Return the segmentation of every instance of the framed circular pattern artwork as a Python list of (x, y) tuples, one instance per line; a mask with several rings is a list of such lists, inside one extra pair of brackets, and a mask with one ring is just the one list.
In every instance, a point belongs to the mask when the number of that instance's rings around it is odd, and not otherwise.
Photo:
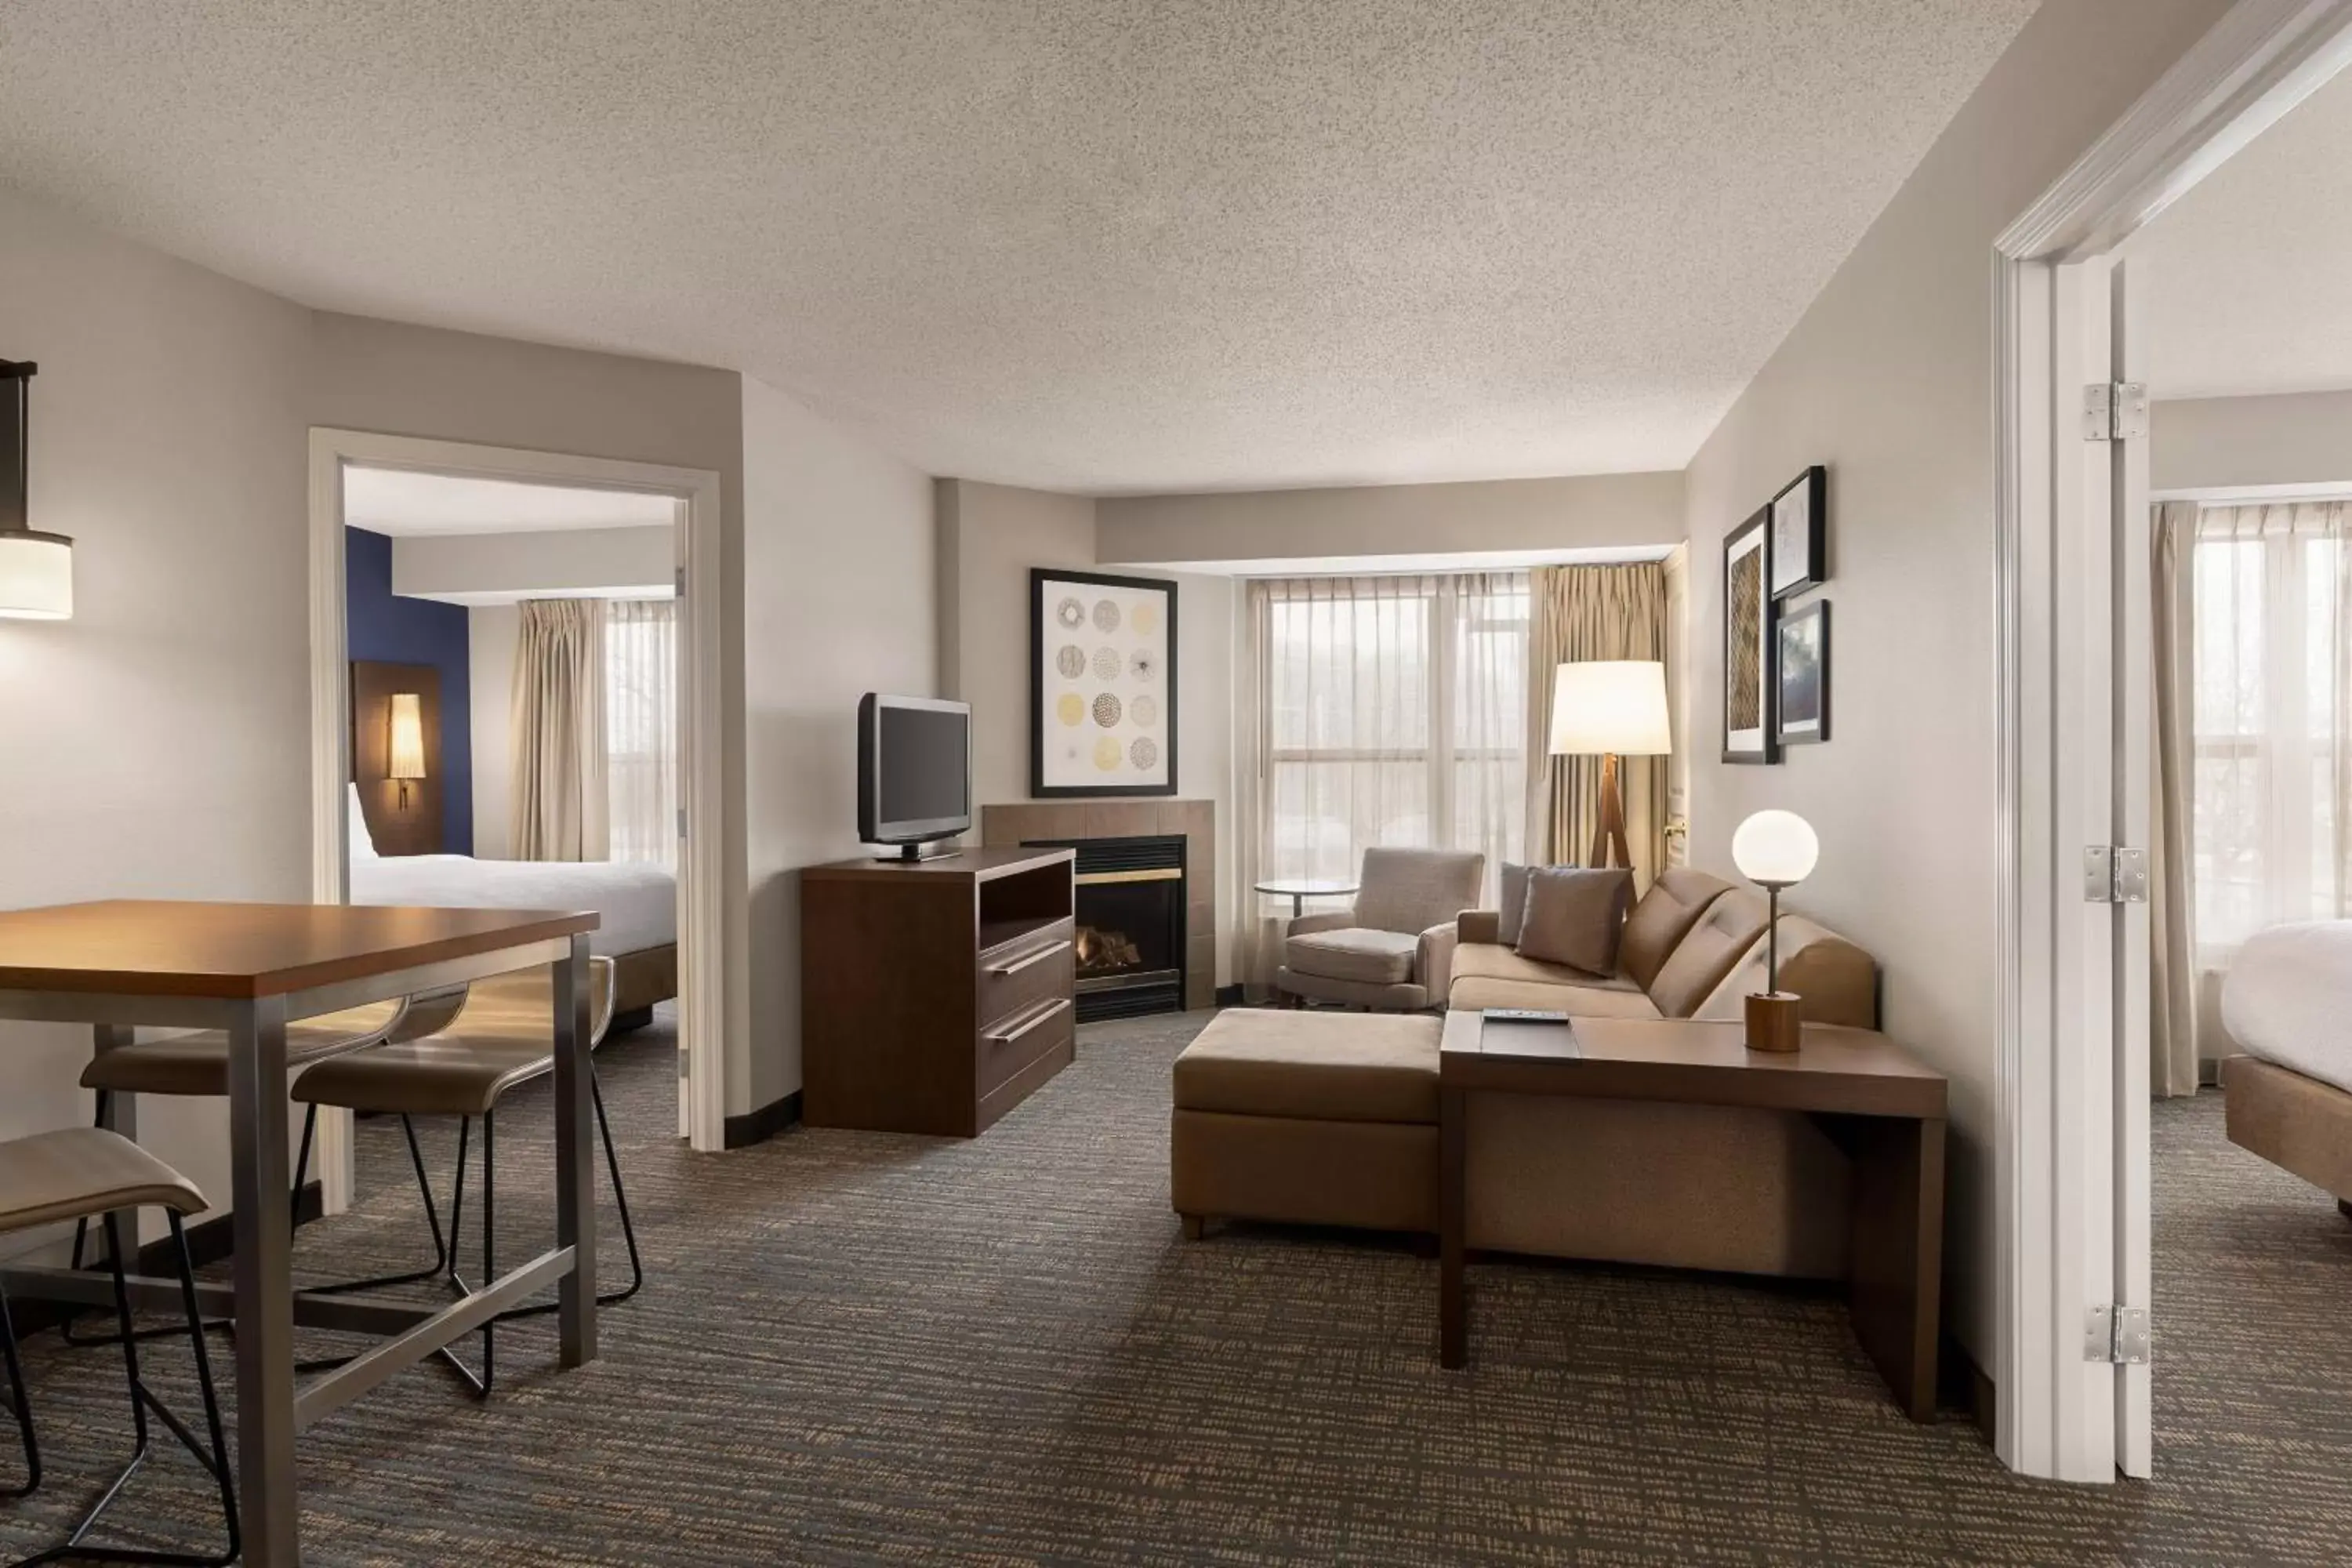
[(1041, 568), (1031, 572), (1032, 795), (1040, 798), (1076, 796), (1172, 795), (1178, 791), (1176, 716), (1176, 584), (1168, 581)]

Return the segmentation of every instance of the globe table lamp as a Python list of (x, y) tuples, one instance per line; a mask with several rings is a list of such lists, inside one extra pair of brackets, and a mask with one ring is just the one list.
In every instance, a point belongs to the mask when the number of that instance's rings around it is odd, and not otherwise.
[(1746, 1043), (1751, 1050), (1790, 1052), (1800, 1049), (1801, 1040), (1801, 996), (1780, 992), (1778, 984), (1778, 892), (1804, 880), (1814, 870), (1819, 856), (1819, 838), (1809, 824), (1794, 813), (1775, 809), (1759, 812), (1746, 819), (1733, 836), (1732, 857), (1740, 873), (1768, 892), (1768, 991), (1745, 997)]

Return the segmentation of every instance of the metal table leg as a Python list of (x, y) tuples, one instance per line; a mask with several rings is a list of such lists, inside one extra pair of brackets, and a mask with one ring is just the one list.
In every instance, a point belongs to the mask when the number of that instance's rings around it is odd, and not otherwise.
[(593, 1165), (591, 1156), (591, 1035), (587, 938), (573, 936), (569, 959), (553, 964), (557, 1247), (572, 1249), (572, 1266), (559, 1286), (559, 1345), (561, 1364), (570, 1369), (597, 1357), (595, 1284), (596, 1279)]
[(286, 1014), (284, 998), (269, 997), (241, 1005), (231, 1026), (229, 1088), (233, 1173), (234, 1277), (236, 1300), (237, 1501), (247, 1568), (289, 1568), (299, 1561), (295, 1436), (293, 1310), (290, 1268), (291, 1239), (284, 1205), (289, 1182)]

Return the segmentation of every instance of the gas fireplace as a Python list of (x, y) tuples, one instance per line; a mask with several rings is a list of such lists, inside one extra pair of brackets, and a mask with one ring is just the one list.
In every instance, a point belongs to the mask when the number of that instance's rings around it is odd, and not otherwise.
[(1134, 837), (1032, 841), (1031, 847), (1071, 847), (1076, 851), (1075, 879), (1077, 1016), (1082, 1021), (1182, 1010), (1185, 992), (1186, 838), (1181, 835)]

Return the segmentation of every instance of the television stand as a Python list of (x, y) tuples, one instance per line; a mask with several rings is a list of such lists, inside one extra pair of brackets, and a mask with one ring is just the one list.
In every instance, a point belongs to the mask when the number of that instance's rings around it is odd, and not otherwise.
[(961, 840), (949, 839), (883, 847), (876, 853), (875, 859), (889, 863), (921, 863), (955, 858), (963, 852)]
[(984, 1130), (1073, 1060), (1075, 1047), (1074, 851), (1066, 847), (976, 847), (929, 859), (860, 860), (806, 868), (801, 883), (802, 1037), (804, 1116), (806, 1124), (970, 1137)]

